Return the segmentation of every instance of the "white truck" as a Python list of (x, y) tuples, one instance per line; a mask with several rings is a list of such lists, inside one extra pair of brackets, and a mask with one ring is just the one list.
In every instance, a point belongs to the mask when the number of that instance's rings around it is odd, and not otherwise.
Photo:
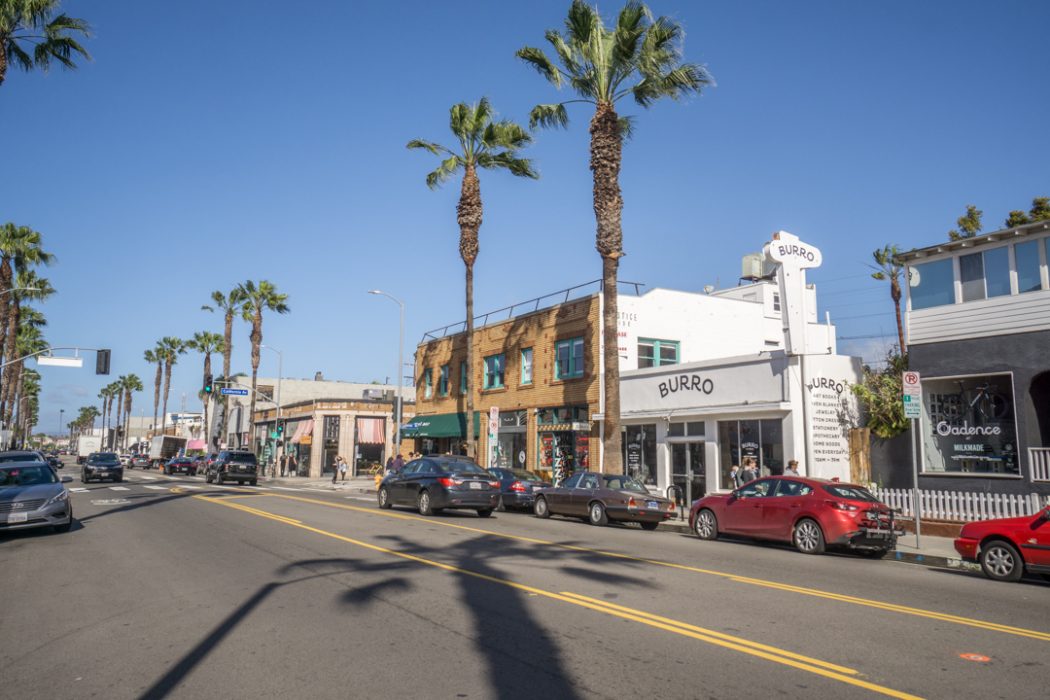
[(101, 451), (102, 436), (83, 435), (78, 437), (77, 442), (77, 464), (83, 464), (91, 453)]
[(167, 461), (179, 455), (185, 449), (187, 442), (186, 438), (167, 435), (159, 435), (153, 437), (150, 443), (150, 447), (148, 456), (151, 468), (162, 468)]

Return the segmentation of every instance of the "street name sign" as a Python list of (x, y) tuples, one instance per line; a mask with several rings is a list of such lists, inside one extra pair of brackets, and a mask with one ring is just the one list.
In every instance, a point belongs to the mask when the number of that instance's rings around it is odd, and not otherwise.
[(220, 394), (224, 395), (247, 396), (249, 391), (246, 389), (230, 388), (224, 387), (220, 389)]
[(905, 419), (920, 418), (921, 414), (922, 400), (922, 390), (920, 380), (920, 373), (912, 371), (907, 371), (902, 374), (902, 395)]

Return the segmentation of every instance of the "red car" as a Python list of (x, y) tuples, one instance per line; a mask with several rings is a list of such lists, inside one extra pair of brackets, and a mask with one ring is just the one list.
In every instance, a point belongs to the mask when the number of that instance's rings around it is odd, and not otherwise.
[(1050, 580), (1050, 505), (1035, 515), (973, 522), (965, 525), (954, 543), (955, 548), (964, 560), (979, 562), (985, 574), (993, 580), (1015, 582), (1020, 580), (1025, 572), (1041, 574), (1045, 579)]
[(882, 557), (895, 547), (898, 532), (894, 526), (893, 511), (874, 497), (867, 489), (859, 485), (806, 477), (780, 476), (755, 480), (729, 493), (709, 495), (695, 502), (690, 511), (690, 526), (700, 539), (714, 540), (722, 533), (792, 543), (801, 552), (807, 554), (822, 554), (828, 546), (843, 546), (873, 558)]

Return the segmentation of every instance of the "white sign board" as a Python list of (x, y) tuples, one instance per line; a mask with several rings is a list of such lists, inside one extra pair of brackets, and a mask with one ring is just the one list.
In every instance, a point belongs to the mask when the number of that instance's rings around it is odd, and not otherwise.
[(920, 418), (922, 405), (922, 391), (919, 372), (907, 371), (902, 374), (902, 397), (905, 417), (909, 419), (916, 418)]
[(806, 328), (810, 315), (807, 306), (806, 281), (805, 270), (819, 267), (822, 263), (822, 255), (819, 249), (803, 242), (797, 236), (785, 231), (778, 231), (773, 234), (772, 240), (764, 246), (764, 253), (769, 260), (778, 264), (777, 273), (780, 294), (786, 349), (789, 355), (806, 355), (808, 341)]
[(38, 366), (53, 366), (79, 368), (83, 367), (83, 358), (79, 357), (72, 357), (40, 356), (36, 358)]

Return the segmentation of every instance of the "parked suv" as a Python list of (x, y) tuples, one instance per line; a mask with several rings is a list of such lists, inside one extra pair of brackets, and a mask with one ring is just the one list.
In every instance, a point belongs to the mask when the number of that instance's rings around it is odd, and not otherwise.
[(242, 484), (246, 482), (256, 486), (258, 465), (255, 455), (248, 451), (241, 451), (225, 450), (220, 452), (216, 460), (208, 466), (205, 475), (205, 482), (221, 484), (225, 481), (237, 481)]

